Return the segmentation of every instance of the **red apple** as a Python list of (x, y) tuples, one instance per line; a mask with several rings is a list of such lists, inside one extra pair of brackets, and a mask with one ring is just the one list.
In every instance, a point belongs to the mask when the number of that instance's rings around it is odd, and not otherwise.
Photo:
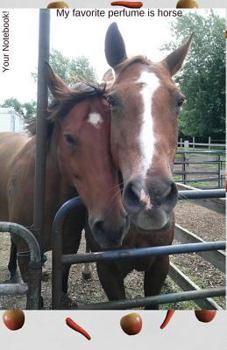
[(25, 319), (25, 316), (23, 311), (19, 309), (14, 309), (16, 310), (8, 310), (4, 312), (3, 317), (3, 321), (7, 328), (11, 330), (17, 330), (23, 327)]
[(133, 335), (137, 334), (141, 331), (142, 327), (142, 320), (139, 314), (135, 313), (131, 313), (121, 318), (120, 324), (122, 329), (125, 333), (129, 335)]
[(216, 310), (195, 310), (195, 315), (198, 320), (202, 322), (206, 322), (205, 323), (209, 322), (213, 320), (216, 314)]

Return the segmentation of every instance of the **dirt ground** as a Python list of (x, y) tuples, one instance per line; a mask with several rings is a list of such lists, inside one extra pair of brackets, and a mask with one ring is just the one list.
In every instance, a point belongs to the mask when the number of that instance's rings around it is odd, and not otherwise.
[[(200, 236), (203, 240), (225, 240), (225, 220), (224, 216), (207, 209), (191, 203), (188, 201), (179, 201), (176, 210), (177, 223)], [(195, 254), (189, 254), (185, 255), (180, 255), (171, 256), (171, 260), (176, 265), (195, 282), (201, 287), (216, 287), (225, 285), (225, 275), (211, 265)], [(83, 280), (82, 273), (83, 265), (75, 265), (71, 267), (69, 283), (69, 295), (73, 302), (79, 304), (86, 304), (107, 301), (105, 294), (100, 284), (96, 271), (95, 264), (91, 264), (92, 272), (92, 278), (89, 280)], [(134, 298), (143, 296), (143, 273), (134, 271), (127, 276), (125, 282), (127, 298)], [(42, 293), (44, 300), (44, 309), (51, 309), (51, 253), (47, 252), (48, 259), (43, 270), (44, 280), (42, 283)], [(9, 277), (7, 267), (9, 252), (9, 236), (5, 235), (1, 240), (0, 253), (0, 282), (6, 281)], [(0, 309), (10, 308), (17, 306), (23, 308), (25, 307), (25, 297), (0, 297)], [(162, 292), (166, 293), (175, 292), (180, 290), (168, 276)], [(172, 305), (171, 306), (177, 309), (187, 309), (196, 307), (192, 302), (185, 302)], [(215, 300), (224, 308), (224, 298), (219, 298)], [(85, 252), (85, 244), (83, 238), (80, 248), (80, 252)], [(161, 308), (168, 308), (164, 304)]]

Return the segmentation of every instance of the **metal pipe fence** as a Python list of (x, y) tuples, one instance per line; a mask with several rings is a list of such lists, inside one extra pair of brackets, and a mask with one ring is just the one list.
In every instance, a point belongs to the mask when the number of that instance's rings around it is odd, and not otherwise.
[(184, 184), (197, 183), (200, 188), (223, 188), (224, 186), (225, 157), (225, 151), (211, 151), (192, 150), (187, 149), (183, 150), (178, 150), (177, 153), (178, 156), (175, 161), (174, 166), (174, 174), (176, 181), (181, 182)]
[[(225, 249), (225, 241), (216, 242), (194, 243), (158, 247), (123, 249), (110, 251), (71, 255), (63, 255), (62, 250), (62, 233), (64, 220), (68, 212), (72, 209), (82, 205), (80, 198), (76, 197), (66, 202), (58, 211), (53, 222), (52, 239), (53, 254), (52, 255), (52, 266), (53, 270), (52, 275), (52, 309), (60, 309), (61, 295), (62, 271), (62, 266), (65, 264), (73, 264), (103, 261), (109, 261), (121, 259), (128, 259), (156, 255), (191, 253), (196, 251), (219, 250)], [(218, 296), (225, 295), (225, 287), (209, 290), (185, 292), (174, 294), (170, 297), (162, 295), (153, 297), (145, 298), (135, 301), (128, 301), (128, 300), (104, 303), (98, 304), (84, 305), (78, 308), (85, 309), (101, 309), (124, 308), (145, 305), (152, 305), (171, 302), (193, 299), (199, 299), (202, 297)], [(178, 199), (192, 199), (215, 198), (221, 198), (225, 197), (225, 190), (209, 190), (205, 191), (197, 190), (191, 191), (179, 191)]]
[(143, 298), (138, 298), (130, 300), (121, 300), (109, 302), (97, 303), (86, 305), (82, 305), (77, 308), (83, 310), (91, 309), (94, 310), (98, 310), (125, 309), (146, 306), (154, 306), (160, 304), (165, 304), (185, 301), (202, 299), (204, 298), (218, 296), (225, 296), (225, 288), (223, 287), (221, 288), (217, 288), (207, 289), (196, 291), (189, 291), (178, 293), (172, 293), (154, 296)]
[[(0, 233), (10, 233), (21, 238), (21, 239), (25, 241), (28, 247), (28, 251), (26, 251), (26, 256), (29, 256), (29, 279), (28, 283), (20, 283), (10, 284), (0, 283), (0, 295), (23, 295), (27, 294), (27, 300), (26, 309), (39, 309), (40, 298), (41, 294), (41, 259), (40, 248), (38, 243), (35, 237), (32, 232), (23, 226), (15, 223), (7, 222), (0, 222)], [(18, 255), (24, 254), (19, 252)]]

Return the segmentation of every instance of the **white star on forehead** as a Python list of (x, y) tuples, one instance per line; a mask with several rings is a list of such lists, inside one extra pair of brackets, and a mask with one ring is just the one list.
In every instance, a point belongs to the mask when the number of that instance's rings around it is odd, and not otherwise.
[(88, 119), (88, 123), (89, 123), (98, 128), (99, 127), (99, 123), (100, 125), (103, 121), (102, 117), (99, 113), (93, 112), (89, 114)]

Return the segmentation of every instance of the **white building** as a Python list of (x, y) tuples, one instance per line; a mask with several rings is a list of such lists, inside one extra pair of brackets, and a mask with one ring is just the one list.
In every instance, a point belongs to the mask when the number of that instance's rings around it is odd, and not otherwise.
[(18, 114), (13, 107), (7, 108), (0, 107), (0, 132), (22, 132), (24, 129), (24, 121), (21, 115)]

